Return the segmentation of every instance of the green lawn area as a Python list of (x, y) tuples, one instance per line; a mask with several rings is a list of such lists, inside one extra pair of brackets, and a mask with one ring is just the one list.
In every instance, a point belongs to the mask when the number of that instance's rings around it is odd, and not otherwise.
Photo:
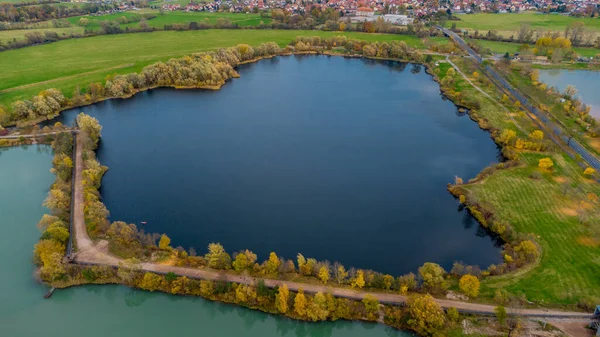
[(493, 30), (502, 31), (517, 31), (522, 23), (528, 24), (534, 29), (558, 31), (564, 31), (567, 25), (577, 21), (583, 22), (587, 28), (600, 32), (600, 19), (596, 18), (578, 18), (555, 14), (540, 14), (533, 12), (527, 12), (523, 13), (491, 14), (484, 13), (476, 14), (456, 15), (461, 21), (449, 21), (448, 25), (456, 24), (457, 28), (460, 28), (483, 31)]
[[(29, 98), (42, 90), (52, 87), (59, 88), (69, 96), (77, 86), (84, 87), (94, 81), (102, 81), (108, 74), (138, 72), (145, 66), (155, 62), (196, 52), (232, 46), (241, 43), (256, 45), (265, 42), (275, 42), (282, 46), (289, 44), (296, 36), (316, 36), (327, 37), (343, 35), (353, 38), (371, 41), (383, 41), (402, 40), (414, 47), (423, 48), (425, 44), (418, 38), (413, 36), (340, 32), (279, 30), (200, 30), (183, 32), (167, 31), (145, 33), (110, 35), (60, 41), (55, 43), (7, 51), (0, 53), (0, 104), (9, 107), (14, 100)], [(441, 41), (446, 39), (438, 38), (433, 41)]]
[[(120, 13), (115, 13), (101, 16), (81, 16), (73, 17), (66, 19), (73, 25), (78, 25), (80, 19), (84, 17), (89, 20), (88, 28), (93, 29), (99, 29), (101, 22), (106, 20), (110, 21), (117, 20), (123, 17), (129, 19), (137, 15), (148, 13), (156, 15), (156, 17), (147, 21), (149, 26), (162, 29), (165, 24), (187, 24), (190, 22), (202, 22), (206, 20), (212, 24), (216, 23), (218, 19), (228, 19), (233, 23), (237, 23), (240, 27), (255, 26), (259, 25), (261, 21), (267, 24), (271, 22), (271, 18), (261, 18), (259, 14), (245, 13), (220, 13), (198, 12), (168, 11), (161, 15), (156, 10), (145, 10), (140, 12), (131, 11)], [(140, 22), (134, 22), (121, 25), (123, 27), (137, 27)]]
[[(499, 171), (479, 183), (467, 186), (468, 190), (482, 200), (492, 205), (498, 217), (509, 221), (514, 229), (522, 233), (533, 233), (542, 247), (543, 253), (541, 263), (525, 274), (519, 272), (503, 276), (489, 278), (482, 283), (482, 296), (493, 296), (495, 289), (503, 288), (515, 295), (525, 294), (527, 299), (538, 304), (550, 303), (563, 304), (573, 304), (583, 297), (597, 295), (600, 287), (600, 220), (599, 205), (588, 202), (585, 206), (580, 205), (580, 200), (586, 200), (586, 194), (592, 192), (600, 196), (600, 184), (591, 182), (582, 176), (582, 170), (568, 156), (561, 154), (550, 155), (555, 163), (554, 173), (543, 173), (542, 179), (535, 179), (530, 177), (534, 171), (538, 171), (537, 162), (548, 154), (527, 154), (522, 156), (528, 166)], [(591, 214), (587, 225), (579, 222), (577, 213), (580, 209), (584, 209)], [(577, 185), (569, 189), (565, 196), (560, 188), (563, 180)]]

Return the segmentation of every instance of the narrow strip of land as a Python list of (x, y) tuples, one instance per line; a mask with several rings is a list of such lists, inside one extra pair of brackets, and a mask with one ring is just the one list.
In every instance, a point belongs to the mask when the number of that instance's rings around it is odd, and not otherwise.
[[(77, 143), (76, 150), (73, 199), (74, 204), (73, 215), (73, 228), (75, 233), (70, 233), (75, 240), (76, 252), (74, 256), (74, 262), (83, 264), (102, 265), (117, 267), (125, 261), (109, 253), (104, 249), (95, 244), (90, 238), (87, 232), (84, 214), (84, 194), (82, 182), (83, 170), (83, 147), (81, 143), (81, 134), (75, 138)], [(297, 291), (301, 289), (309, 293), (328, 292), (336, 296), (360, 301), (368, 295), (375, 297), (382, 303), (401, 305), (407, 301), (409, 297), (399, 294), (358, 291), (350, 289), (270, 279), (264, 279), (265, 286), (274, 287), (286, 284), (290, 290)], [(142, 271), (164, 274), (171, 272), (178, 275), (198, 279), (233, 282), (252, 285), (256, 284), (260, 278), (207, 269), (197, 269), (171, 266), (152, 263), (141, 263), (140, 266)], [(491, 305), (440, 299), (435, 300), (444, 308), (453, 307), (464, 313), (469, 313), (493, 315), (495, 306)], [(591, 316), (587, 313), (558, 311), (541, 309), (512, 309), (520, 315), (534, 317), (563, 317), (586, 318)]]
[(30, 138), (36, 138), (44, 136), (54, 135), (65, 132), (70, 132), (72, 131), (64, 130), (59, 130), (61, 131), (43, 132), (45, 133), (30, 134), (14, 135), (10, 135), (0, 136), (0, 139), (11, 139)]

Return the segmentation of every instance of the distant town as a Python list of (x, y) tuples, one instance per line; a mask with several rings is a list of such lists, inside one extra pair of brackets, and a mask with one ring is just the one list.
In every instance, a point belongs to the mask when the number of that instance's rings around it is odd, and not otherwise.
[[(186, 5), (174, 4), (162, 4), (162, 10), (175, 11), (218, 11), (243, 12), (257, 11), (273, 9), (281, 9), (291, 13), (303, 13), (315, 7), (325, 9), (330, 8), (338, 11), (343, 15), (352, 15), (368, 17), (376, 13), (384, 15), (389, 14), (406, 15), (410, 17), (418, 17), (427, 16), (442, 11), (448, 11), (455, 14), (462, 14), (486, 12), (493, 13), (515, 13), (527, 11), (537, 11), (547, 13), (554, 12), (582, 16), (597, 16), (600, 8), (600, 0), (568, 0), (564, 1), (548, 0), (513, 0), (507, 1), (471, 0), (446, 1), (430, 0), (340, 0), (318, 1), (293, 1), (257, 0), (231, 1), (227, 0), (205, 3), (193, 1)], [(406, 24), (406, 20), (398, 18)]]

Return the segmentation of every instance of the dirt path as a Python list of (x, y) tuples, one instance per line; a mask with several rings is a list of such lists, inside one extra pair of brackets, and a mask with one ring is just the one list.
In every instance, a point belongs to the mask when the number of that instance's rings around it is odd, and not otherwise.
[(54, 135), (59, 133), (68, 132), (72, 132), (68, 130), (63, 130), (65, 131), (55, 131), (44, 133), (31, 134), (15, 135), (10, 135), (0, 136), (0, 139), (10, 139), (29, 138), (36, 138), (49, 135)]
[[(84, 194), (82, 182), (82, 175), (83, 166), (81, 136), (77, 135), (78, 143), (75, 162), (76, 168), (75, 172), (74, 205), (73, 227), (75, 232), (76, 253), (74, 258), (75, 262), (90, 264), (118, 266), (123, 260), (108, 253), (94, 244), (87, 234), (84, 216)], [(356, 300), (361, 300), (367, 295), (371, 295), (383, 303), (400, 304), (407, 302), (407, 296), (396, 294), (369, 292), (335, 287), (269, 279), (264, 279), (264, 283), (269, 287), (279, 286), (285, 284), (293, 291), (303, 290), (310, 293), (323, 292), (329, 292), (338, 297), (343, 297)], [(228, 272), (205, 269), (196, 269), (149, 263), (140, 264), (141, 270), (163, 274), (171, 272), (181, 276), (186, 276), (190, 278), (226, 281), (247, 284), (256, 284), (260, 279), (255, 277), (233, 274)], [(453, 307), (464, 313), (493, 314), (495, 306), (491, 305), (440, 299), (435, 300), (444, 308)], [(540, 309), (519, 309), (518, 313), (523, 316), (542, 317), (565, 317), (588, 318), (591, 314), (576, 312), (568, 312)]]

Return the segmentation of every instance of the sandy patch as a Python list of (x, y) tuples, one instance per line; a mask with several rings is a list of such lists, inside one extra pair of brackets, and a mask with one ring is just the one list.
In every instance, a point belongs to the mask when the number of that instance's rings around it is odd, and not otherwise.
[(561, 176), (555, 176), (557, 177), (553, 177), (553, 180), (558, 183), (563, 183), (567, 181), (567, 179), (565, 177)]
[(564, 208), (560, 208), (560, 212), (565, 215), (570, 216), (578, 216), (578, 213), (576, 209), (575, 208), (567, 207), (562, 207)]
[(600, 241), (596, 239), (588, 237), (579, 237), (578, 239), (577, 237), (577, 242), (581, 245), (594, 248), (600, 246)]

